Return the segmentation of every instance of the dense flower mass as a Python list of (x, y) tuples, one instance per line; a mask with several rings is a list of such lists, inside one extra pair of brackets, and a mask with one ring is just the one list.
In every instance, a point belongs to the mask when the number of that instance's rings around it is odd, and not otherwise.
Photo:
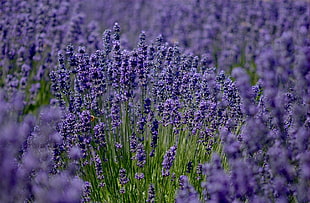
[(148, 1), (142, 0), (126, 1), (34, 0), (23, 1), (14, 0), (0, 2), (0, 176), (0, 202), (196, 202), (310, 202), (310, 10), (310, 3), (305, 0), (268, 0), (246, 1), (214, 0)]
[(22, 118), (23, 102), (23, 97), (21, 92), (8, 99), (7, 93), (1, 92), (0, 111), (1, 122), (0, 127), (1, 132), (0, 135), (0, 165), (1, 183), (0, 202), (21, 202), (25, 201), (56, 202), (62, 201), (67, 202), (78, 202), (81, 198), (83, 186), (83, 182), (76, 174), (76, 169), (71, 166), (72, 162), (68, 160), (69, 167), (62, 170), (59, 159), (60, 146), (62, 139), (55, 129), (60, 118), (60, 113), (59, 109), (49, 108), (41, 110), (39, 118), (29, 115), (25, 116), (21, 122), (17, 121)]

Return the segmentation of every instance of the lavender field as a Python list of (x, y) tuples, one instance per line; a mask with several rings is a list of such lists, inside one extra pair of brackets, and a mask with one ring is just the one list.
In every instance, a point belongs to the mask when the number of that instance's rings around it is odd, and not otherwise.
[(111, 0), (0, 0), (0, 203), (28, 202), (52, 203), (105, 202), (122, 202), (231, 203), (310, 203), (310, 0)]

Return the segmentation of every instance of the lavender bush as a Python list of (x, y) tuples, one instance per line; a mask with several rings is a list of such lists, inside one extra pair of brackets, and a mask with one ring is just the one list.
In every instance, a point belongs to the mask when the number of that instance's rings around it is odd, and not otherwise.
[[(147, 200), (146, 192), (150, 184), (165, 195), (157, 197), (159, 201), (173, 201), (177, 185), (177, 178), (185, 172), (191, 174), (197, 185), (200, 185), (201, 179), (196, 179), (193, 168), (208, 160), (212, 150), (222, 152), (218, 137), (219, 127), (228, 126), (232, 130), (236, 129), (242, 118), (242, 113), (240, 107), (240, 98), (232, 80), (222, 72), (217, 76), (215, 69), (206, 67), (204, 60), (190, 55), (182, 54), (180, 49), (176, 46), (172, 47), (164, 43), (160, 36), (148, 46), (145, 41), (145, 34), (141, 32), (137, 48), (131, 51), (120, 49), (120, 28), (116, 23), (112, 30), (104, 31), (104, 49), (88, 55), (83, 47), (78, 47), (77, 52), (69, 45), (65, 53), (59, 52), (59, 64), (50, 74), (52, 82), (52, 90), (55, 96), (54, 103), (62, 108), (66, 115), (60, 127), (59, 132), (65, 140), (63, 147), (68, 149), (77, 144), (82, 151), (81, 169), (84, 179), (91, 182), (92, 192), (91, 197), (97, 201), (116, 201), (121, 198), (125, 201)], [(195, 148), (187, 149), (187, 145), (193, 145)], [(162, 180), (167, 187), (160, 187)], [(137, 197), (133, 197), (132, 193), (138, 193)], [(226, 85), (230, 86), (224, 91)]]
[(0, 42), (0, 139), (1, 189), (0, 202), (310, 202), (310, 185), (310, 95), (310, 7), (309, 2), (301, 0), (257, 1), (129, 1), (37, 1), (1, 1)]

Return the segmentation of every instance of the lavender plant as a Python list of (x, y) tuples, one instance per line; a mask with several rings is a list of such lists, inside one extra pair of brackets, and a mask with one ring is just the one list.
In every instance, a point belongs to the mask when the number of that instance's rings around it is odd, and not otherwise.
[[(52, 88), (57, 103), (64, 111), (67, 116), (63, 121), (59, 132), (65, 139), (64, 148), (69, 148), (76, 143), (83, 152), (81, 172), (83, 178), (91, 183), (91, 198), (96, 201), (116, 201), (120, 198), (124, 201), (144, 201), (148, 199), (147, 193), (150, 183), (160, 195), (155, 196), (160, 201), (173, 201), (178, 187), (177, 177), (185, 173), (189, 174), (195, 186), (199, 186), (202, 180), (195, 178), (196, 174), (193, 168), (209, 160), (209, 156), (213, 150), (223, 155), (218, 132), (220, 127), (227, 126), (234, 132), (243, 117), (240, 107), (240, 96), (232, 80), (222, 72), (218, 76), (213, 68), (203, 67), (198, 57), (182, 54), (177, 46), (171, 47), (159, 38), (149, 45), (145, 44), (145, 35), (141, 33), (137, 48), (131, 51), (122, 50), (119, 44), (119, 25), (115, 24), (113, 31), (105, 30), (103, 38), (105, 48), (89, 55), (83, 47), (79, 47), (77, 52), (71, 51), (69, 55), (59, 54), (59, 65), (51, 72)], [(103, 174), (104, 179), (100, 178), (97, 174)], [(102, 78), (97, 82), (96, 77)], [(182, 83), (182, 90), (178, 89)], [(161, 182), (165, 182), (163, 188)], [(72, 50), (71, 46), (66, 49)]]

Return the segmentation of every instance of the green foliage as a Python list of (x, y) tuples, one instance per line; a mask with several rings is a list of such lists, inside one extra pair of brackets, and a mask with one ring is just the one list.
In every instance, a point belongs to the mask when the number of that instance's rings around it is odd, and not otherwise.
[[(82, 177), (85, 181), (90, 182), (92, 186), (91, 199), (96, 202), (145, 202), (148, 197), (148, 189), (150, 184), (154, 184), (157, 202), (173, 202), (177, 191), (179, 187), (179, 182), (178, 178), (182, 175), (187, 175), (191, 183), (201, 195), (202, 189), (201, 184), (205, 179), (203, 175), (198, 179), (197, 170), (198, 164), (203, 164), (209, 161), (213, 151), (221, 154), (224, 169), (228, 169), (228, 164), (223, 153), (219, 137), (217, 137), (213, 147), (212, 152), (207, 152), (204, 145), (198, 141), (198, 136), (189, 134), (184, 125), (180, 127), (180, 134), (173, 133), (173, 126), (169, 125), (167, 126), (159, 125), (158, 145), (155, 149), (155, 153), (153, 157), (148, 156), (153, 149), (151, 146), (151, 135), (149, 126), (143, 133), (136, 136), (140, 138), (144, 137), (143, 143), (146, 154), (146, 162), (144, 167), (137, 166), (137, 160), (132, 158), (136, 155), (130, 151), (130, 137), (133, 131), (132, 126), (128, 118), (128, 114), (124, 112), (123, 117), (123, 121), (116, 133), (110, 132), (106, 132), (106, 148), (99, 148), (93, 142), (93, 148), (89, 150), (87, 158), (81, 162), (85, 161), (89, 162), (81, 169)], [(177, 145), (176, 157), (170, 170), (170, 176), (162, 177), (162, 164), (166, 151), (175, 144)], [(101, 181), (97, 179), (96, 170), (96, 166), (94, 160), (96, 154), (98, 154), (101, 160), (104, 177), (103, 181), (105, 185), (102, 188), (100, 185)], [(130, 182), (124, 185), (125, 193), (119, 193), (123, 187), (119, 181), (119, 170), (125, 168)], [(135, 173), (144, 173), (144, 178), (140, 180), (135, 178)], [(192, 161), (192, 169), (187, 172), (187, 164)], [(115, 143), (116, 139), (118, 143), (122, 144), (122, 148), (116, 148)]]

